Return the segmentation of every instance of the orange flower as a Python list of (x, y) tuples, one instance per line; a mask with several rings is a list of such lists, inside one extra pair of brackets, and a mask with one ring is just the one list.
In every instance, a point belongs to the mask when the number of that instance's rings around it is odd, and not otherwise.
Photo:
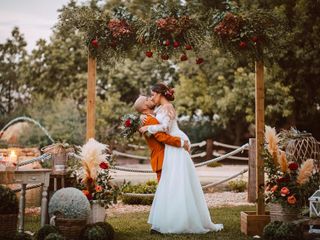
[(280, 192), (281, 194), (281, 196), (285, 196), (289, 194), (290, 192), (288, 188), (284, 187), (283, 187)]
[(102, 186), (97, 185), (95, 188), (96, 192), (102, 192), (103, 189)]
[(296, 203), (296, 197), (295, 199), (294, 195), (290, 196), (289, 196), (287, 200), (289, 204), (291, 204), (292, 205)]
[(278, 188), (278, 185), (274, 185), (271, 189), (271, 192), (275, 192)]
[(89, 191), (87, 190), (82, 190), (82, 191), (86, 197), (87, 196), (89, 195)]

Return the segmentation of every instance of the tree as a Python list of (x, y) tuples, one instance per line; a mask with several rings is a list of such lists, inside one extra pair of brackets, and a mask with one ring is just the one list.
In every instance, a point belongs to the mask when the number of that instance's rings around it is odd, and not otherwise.
[(16, 26), (11, 33), (11, 38), (7, 39), (6, 43), (0, 44), (0, 100), (0, 114), (9, 114), (13, 112), (18, 103), (22, 103), (24, 101), (29, 97), (28, 92), (28, 88), (25, 81), (24, 77), (23, 72), (26, 66), (27, 53), (25, 47), (26, 47), (26, 43), (23, 36), (19, 30)]

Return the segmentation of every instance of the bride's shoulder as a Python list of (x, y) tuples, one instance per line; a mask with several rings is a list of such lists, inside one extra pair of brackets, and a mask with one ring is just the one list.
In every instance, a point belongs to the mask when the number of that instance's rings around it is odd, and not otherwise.
[(176, 116), (176, 112), (174, 106), (170, 103), (162, 105), (161, 110), (163, 112), (168, 115), (171, 119), (174, 119)]

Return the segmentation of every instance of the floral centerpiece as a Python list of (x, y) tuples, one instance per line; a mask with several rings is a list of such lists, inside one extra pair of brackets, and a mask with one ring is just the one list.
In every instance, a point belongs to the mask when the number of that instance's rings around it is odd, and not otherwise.
[(288, 162), (287, 157), (285, 152), (279, 148), (279, 144), (280, 140), (274, 128), (266, 126), (265, 137), (266, 142), (264, 151), (265, 167), (265, 171), (267, 175), (266, 190), (266, 203), (276, 203), (281, 204), (282, 207), (286, 209), (299, 209), (305, 205), (310, 194), (310, 193), (314, 191), (314, 186), (317, 190), (318, 178), (318, 173), (314, 171), (314, 161), (310, 158), (300, 165), (296, 162)]
[(89, 141), (85, 145), (81, 147), (80, 156), (82, 160), (82, 167), (78, 170), (76, 170), (76, 175), (79, 186), (82, 191), (91, 203), (98, 202), (102, 206), (106, 208), (116, 200), (119, 190), (117, 186), (111, 183), (110, 168), (112, 161), (111, 155), (107, 153), (109, 152), (107, 145), (100, 143), (93, 139), (89, 139)]

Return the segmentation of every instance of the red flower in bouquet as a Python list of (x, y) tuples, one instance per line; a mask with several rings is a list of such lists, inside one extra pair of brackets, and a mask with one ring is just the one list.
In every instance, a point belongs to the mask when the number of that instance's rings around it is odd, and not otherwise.
[(93, 39), (91, 43), (95, 48), (98, 48), (99, 47), (98, 40), (97, 39)]
[(146, 53), (145, 53), (147, 57), (151, 58), (153, 56), (153, 52), (151, 51), (146, 51)]
[(87, 182), (88, 184), (92, 184), (93, 182), (93, 178), (89, 177), (88, 179), (87, 177)]
[(286, 187), (281, 188), (281, 192), (280, 190), (281, 196), (283, 196), (283, 197), (289, 194), (290, 192), (290, 190)]
[(296, 171), (299, 167), (299, 165), (297, 163), (293, 162), (289, 164), (288, 168), (292, 171)]
[(247, 45), (247, 43), (243, 41), (242, 40), (239, 44), (240, 48), (245, 48)]
[(204, 60), (203, 58), (197, 58), (196, 60), (196, 64), (200, 65), (201, 64), (205, 61)]
[(82, 190), (82, 191), (85, 196), (87, 196), (91, 193), (87, 190)]
[(192, 48), (192, 46), (190, 45), (186, 45), (185, 48), (187, 50), (191, 50)]
[(287, 175), (286, 177), (281, 177), (276, 180), (278, 182), (276, 183), (289, 182), (290, 180), (290, 179)]
[(289, 196), (287, 200), (290, 205), (294, 205), (297, 201), (295, 197), (296, 196), (291, 195), (293, 196)]
[(131, 119), (127, 119), (125, 122), (125, 127), (131, 127), (132, 123), (131, 124)]
[(278, 188), (278, 185), (274, 185), (271, 189), (271, 192), (275, 192)]
[(104, 169), (108, 169), (109, 168), (109, 164), (106, 162), (102, 162), (99, 164), (100, 168)]
[(102, 186), (97, 185), (95, 188), (95, 191), (98, 192), (102, 192), (103, 189)]

